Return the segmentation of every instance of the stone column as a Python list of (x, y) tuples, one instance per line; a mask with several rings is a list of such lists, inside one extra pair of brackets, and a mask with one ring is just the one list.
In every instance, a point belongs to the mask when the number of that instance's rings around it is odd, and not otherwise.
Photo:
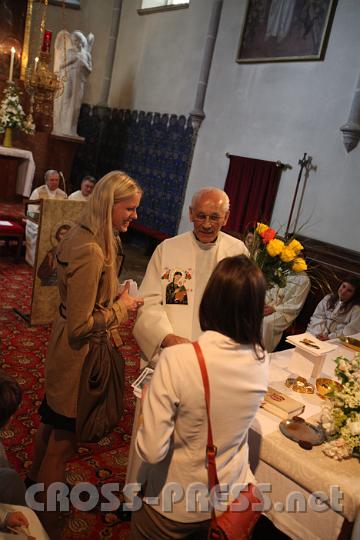
[(102, 85), (101, 90), (100, 100), (98, 104), (100, 106), (107, 106), (108, 102), (109, 93), (112, 74), (118, 34), (119, 30), (121, 11), (122, 4), (122, 0), (113, 0), (112, 18), (112, 22), (109, 36), (108, 41), (107, 50), (105, 58), (105, 68), (104, 77)]
[(218, 29), (222, 10), (223, 0), (214, 0), (212, 8), (211, 16), (206, 40), (204, 54), (199, 79), (197, 87), (197, 91), (194, 108), (191, 112), (190, 115), (194, 129), (197, 130), (200, 128), (202, 122), (205, 117), (204, 109), (204, 105), (208, 82)]

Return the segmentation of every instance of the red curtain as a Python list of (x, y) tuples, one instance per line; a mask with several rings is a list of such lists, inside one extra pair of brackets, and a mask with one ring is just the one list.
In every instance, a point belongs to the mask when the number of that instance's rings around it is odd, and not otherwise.
[(230, 158), (229, 168), (224, 188), (230, 199), (230, 217), (225, 229), (229, 231), (243, 233), (249, 226), (253, 225), (258, 221), (269, 223), (271, 217), (281, 175), (281, 167), (277, 166), (274, 162), (238, 156), (231, 155)]

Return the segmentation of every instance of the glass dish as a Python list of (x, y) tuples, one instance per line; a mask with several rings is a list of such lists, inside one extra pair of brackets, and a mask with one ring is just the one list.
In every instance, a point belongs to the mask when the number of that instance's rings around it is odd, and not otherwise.
[(312, 446), (321, 445), (324, 441), (324, 434), (321, 428), (314, 425), (310, 424), (301, 418), (295, 417), (293, 418), (284, 420), (279, 424), (279, 428), (283, 435), (295, 442), (300, 443), (304, 442), (308, 443)]

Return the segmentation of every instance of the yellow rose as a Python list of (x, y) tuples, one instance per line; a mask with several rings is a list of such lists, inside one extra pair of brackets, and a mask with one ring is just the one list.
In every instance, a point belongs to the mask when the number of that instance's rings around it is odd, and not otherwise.
[(276, 239), (273, 239), (267, 244), (266, 249), (268, 253), (271, 257), (274, 257), (278, 255), (283, 251), (284, 247), (284, 242), (280, 240)]
[(300, 257), (297, 257), (294, 261), (293, 265), (292, 266), (292, 270), (296, 272), (299, 272), (307, 270), (307, 265), (304, 259)]
[(289, 262), (293, 261), (296, 257), (296, 255), (295, 251), (294, 251), (287, 246), (286, 246), (281, 253), (280, 257), (283, 262)]
[(269, 227), (268, 225), (261, 223), (257, 222), (256, 232), (260, 235), (266, 231)]
[(291, 249), (297, 254), (302, 250), (304, 249), (300, 242), (295, 239), (293, 239), (288, 245), (287, 247)]

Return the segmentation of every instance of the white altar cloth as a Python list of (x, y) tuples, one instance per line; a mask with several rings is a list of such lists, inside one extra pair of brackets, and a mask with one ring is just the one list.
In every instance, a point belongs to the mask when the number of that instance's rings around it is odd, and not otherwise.
[[(280, 419), (261, 408), (257, 414), (249, 434), (250, 461), (258, 483), (271, 483), (272, 491), (268, 496), (272, 502), (272, 507), (266, 514), (276, 526), (293, 540), (334, 540), (338, 538), (345, 517), (351, 522), (355, 522), (351, 540), (359, 540), (360, 520), (360, 463), (354, 458), (340, 462), (327, 457), (322, 453), (321, 446), (315, 447), (309, 452), (283, 436), (279, 430)], [(297, 375), (288, 369), (292, 353), (291, 349), (270, 354), (270, 386), (305, 404), (305, 411), (301, 416), (314, 424), (321, 411), (323, 400), (315, 394), (298, 394), (286, 387), (284, 383), (287, 377)], [(305, 511), (286, 511), (289, 495), (295, 492), (304, 496), (304, 500), (308, 501), (312, 493), (319, 490), (329, 494), (331, 486), (340, 486), (344, 496), (342, 511), (338, 512), (329, 507), (324, 513), (314, 512), (308, 503)], [(331, 341), (337, 345), (336, 349), (327, 353), (321, 376), (335, 378), (334, 370), (335, 366), (334, 359), (342, 354), (350, 359), (355, 352), (343, 346), (337, 338)], [(283, 510), (279, 509), (279, 505), (283, 505)], [(360, 338), (359, 333), (353, 337)]]
[(25, 197), (29, 197), (31, 193), (32, 184), (35, 172), (35, 163), (33, 157), (32, 152), (27, 150), (12, 147), (8, 148), (0, 145), (0, 155), (5, 156), (13, 157), (19, 159), (18, 171), (16, 185), (16, 193)]

